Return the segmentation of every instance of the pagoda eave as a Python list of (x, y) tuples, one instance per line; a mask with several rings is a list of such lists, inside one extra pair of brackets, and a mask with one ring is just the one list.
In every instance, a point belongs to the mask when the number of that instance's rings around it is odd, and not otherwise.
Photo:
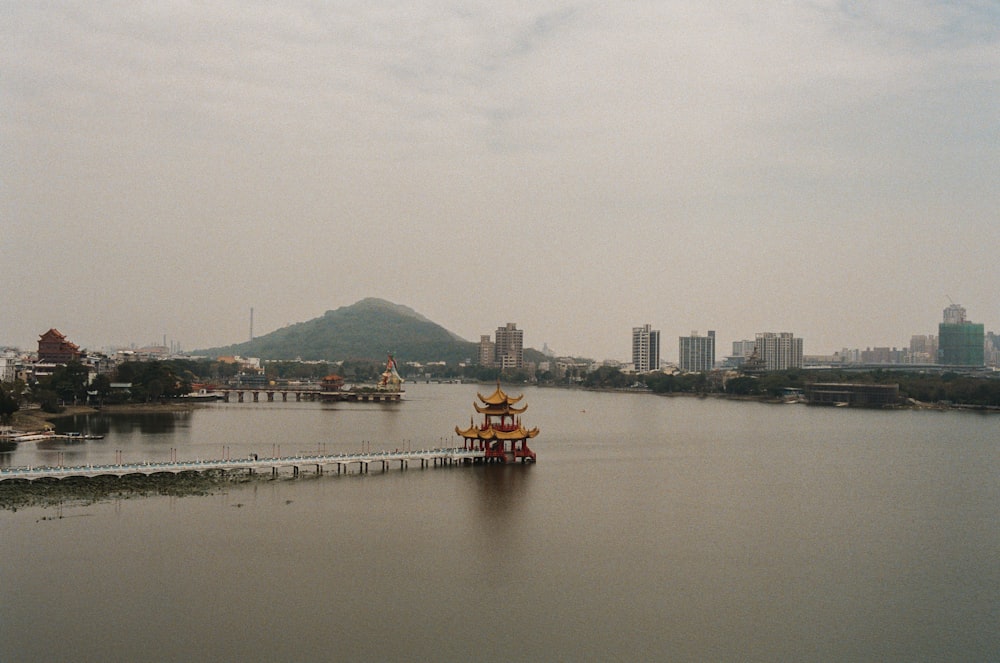
[(473, 402), (474, 409), (479, 413), (497, 416), (522, 414), (527, 410), (528, 406), (526, 405), (520, 408), (510, 407), (512, 406), (495, 405), (481, 406)]

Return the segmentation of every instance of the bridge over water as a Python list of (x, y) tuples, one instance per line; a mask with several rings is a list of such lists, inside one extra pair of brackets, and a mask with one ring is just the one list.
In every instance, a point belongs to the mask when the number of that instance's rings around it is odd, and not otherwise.
[(352, 454), (323, 454), (265, 458), (250, 456), (245, 458), (131, 463), (71, 466), (31, 466), (0, 468), (0, 481), (10, 479), (22, 479), (33, 480), (48, 478), (60, 479), (74, 477), (122, 476), (138, 474), (149, 475), (160, 473), (203, 472), (215, 470), (256, 472), (269, 471), (276, 476), (281, 469), (291, 469), (294, 476), (298, 475), (302, 467), (313, 467), (317, 474), (323, 474), (325, 467), (336, 466), (338, 474), (349, 472), (352, 465), (357, 465), (359, 473), (367, 473), (371, 465), (381, 466), (383, 472), (398, 463), (401, 469), (407, 469), (412, 461), (422, 467), (480, 463), (486, 460), (487, 452), (458, 448), (441, 448), (412, 451), (381, 451)]

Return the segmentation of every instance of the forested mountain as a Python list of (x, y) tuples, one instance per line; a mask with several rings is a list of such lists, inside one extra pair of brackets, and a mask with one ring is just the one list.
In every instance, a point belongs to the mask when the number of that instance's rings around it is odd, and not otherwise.
[(387, 353), (392, 352), (398, 361), (445, 361), (452, 363), (477, 358), (478, 345), (464, 340), (409, 308), (376, 298), (368, 298), (351, 305), (328, 311), (321, 317), (288, 326), (246, 342), (228, 346), (197, 350), (192, 354), (212, 356), (240, 355), (272, 359), (292, 359), (337, 361), (352, 359), (384, 359)]

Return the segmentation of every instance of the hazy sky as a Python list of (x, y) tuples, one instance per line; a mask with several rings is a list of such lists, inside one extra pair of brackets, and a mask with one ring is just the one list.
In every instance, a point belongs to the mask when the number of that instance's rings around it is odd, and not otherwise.
[(717, 330), (720, 356), (757, 331), (790, 331), (803, 338), (806, 355), (875, 345), (906, 346), (912, 333), (935, 333), (949, 296), (966, 307), (970, 318), (1000, 332), (1000, 4), (992, 0), (961, 2), (910, 1), (532, 2), (231, 1), (195, 2), (2, 2), (0, 6), (0, 342), (34, 349), (39, 334), (54, 326), (83, 347), (175, 341), (187, 349), (244, 341), (253, 306), (257, 336), (373, 295), (406, 305), (471, 341), (511, 320), (525, 331), (525, 345), (596, 358), (629, 358), (632, 326), (648, 323), (662, 330), (664, 358), (676, 358), (678, 335)]

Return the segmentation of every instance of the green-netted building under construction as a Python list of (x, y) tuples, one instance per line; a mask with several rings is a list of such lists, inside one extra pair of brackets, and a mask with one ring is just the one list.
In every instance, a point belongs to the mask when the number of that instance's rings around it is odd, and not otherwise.
[(939, 323), (938, 352), (938, 363), (943, 365), (966, 366), (984, 366), (984, 325), (980, 323), (961, 322), (959, 323)]

